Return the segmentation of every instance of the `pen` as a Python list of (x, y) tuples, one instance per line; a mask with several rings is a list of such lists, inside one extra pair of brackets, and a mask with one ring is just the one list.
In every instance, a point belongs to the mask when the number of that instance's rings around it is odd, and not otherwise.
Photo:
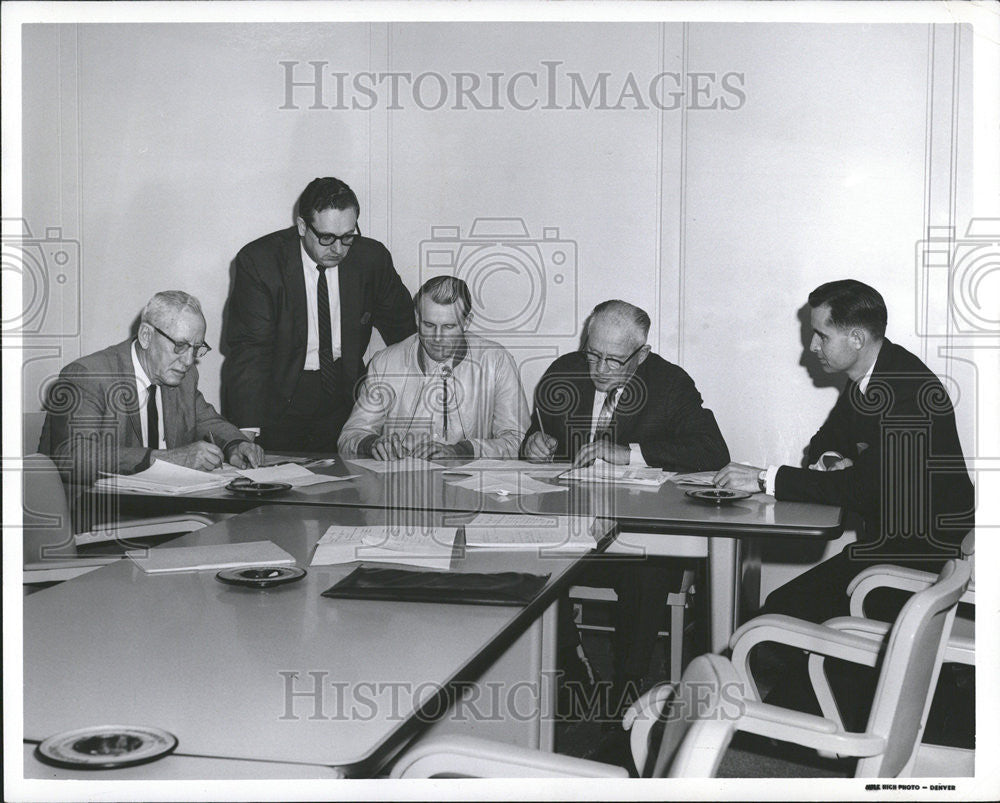
[(536, 412), (536, 419), (538, 423), (540, 432), (543, 436), (547, 438), (548, 436), (544, 429), (540, 409), (536, 407), (535, 414)]

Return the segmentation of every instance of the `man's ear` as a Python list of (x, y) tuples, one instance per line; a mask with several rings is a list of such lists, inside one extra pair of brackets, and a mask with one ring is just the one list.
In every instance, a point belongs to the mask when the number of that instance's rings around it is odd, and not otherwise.
[(862, 327), (853, 327), (848, 336), (851, 343), (854, 348), (859, 351), (865, 346), (868, 340), (868, 334)]
[(153, 335), (153, 329), (151, 325), (145, 322), (141, 322), (137, 334), (137, 339), (140, 346), (144, 349), (148, 349)]
[(300, 237), (304, 237), (306, 232), (306, 224), (304, 220), (301, 216), (296, 216), (296, 224), (298, 232)]
[(471, 310), (464, 316), (463, 323), (463, 331), (468, 330), (472, 322), (474, 315), (473, 311)]
[(651, 346), (647, 344), (643, 346), (638, 355), (638, 360), (636, 364), (637, 366), (645, 361), (651, 351)]

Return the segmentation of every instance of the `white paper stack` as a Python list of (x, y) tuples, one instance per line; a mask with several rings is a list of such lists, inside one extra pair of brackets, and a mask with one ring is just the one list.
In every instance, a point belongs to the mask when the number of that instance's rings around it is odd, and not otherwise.
[(658, 486), (675, 476), (675, 472), (669, 472), (656, 468), (649, 467), (621, 466), (608, 463), (602, 460), (598, 460), (591, 465), (570, 470), (560, 476), (565, 479), (595, 482), (612, 482), (618, 484), (630, 484), (652, 486)]
[(289, 463), (252, 469), (236, 469), (235, 471), (240, 475), (248, 478), (255, 482), (263, 482), (286, 483), (298, 488), (323, 483), (348, 479), (351, 477), (341, 477), (317, 474), (299, 465)]
[(348, 563), (357, 561), (398, 563), (428, 568), (449, 569), (454, 540), (456, 533), (455, 528), (424, 527), (407, 530), (382, 526), (353, 526), (331, 525), (318, 542), (310, 565), (330, 565)]
[(714, 487), (714, 477), (717, 471), (704, 471), (684, 474), (677, 474), (673, 476), (672, 481), (677, 484), (682, 485), (690, 485), (710, 487)]
[(166, 573), (187, 571), (295, 564), (294, 557), (270, 541), (251, 542), (215, 545), (203, 545), (187, 547), (162, 547), (145, 550), (129, 550), (126, 555), (147, 573)]
[(215, 489), (225, 486), (233, 479), (232, 471), (205, 472), (181, 466), (162, 460), (156, 460), (147, 470), (131, 475), (113, 475), (97, 480), (94, 485), (98, 489), (172, 495), (180, 495)]

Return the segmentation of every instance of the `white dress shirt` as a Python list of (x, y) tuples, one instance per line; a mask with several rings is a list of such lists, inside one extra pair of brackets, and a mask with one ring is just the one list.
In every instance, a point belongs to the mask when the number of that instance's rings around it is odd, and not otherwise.
[[(320, 370), (319, 357), (319, 340), (317, 302), (317, 287), (319, 276), (316, 263), (306, 252), (300, 241), (300, 247), (305, 285), (307, 320), (307, 343), (305, 361), (303, 370), (316, 371)], [(332, 354), (334, 360), (341, 357), (341, 322), (339, 288), (339, 267), (332, 267), (325, 270), (327, 283), (331, 321)]]
[[(149, 389), (150, 385), (154, 384), (147, 376), (138, 359), (136, 342), (132, 341), (131, 354), (135, 377), (137, 396), (139, 404), (140, 430), (143, 446), (148, 448), (148, 411)], [(165, 439), (164, 426), (165, 416), (162, 401), (162, 393), (157, 392), (158, 424), (158, 436), (161, 450), (167, 448)]]
[[(608, 394), (595, 388), (594, 401), (591, 419), (590, 440), (593, 440), (599, 418), (606, 398)], [(630, 453), (630, 457), (628, 465), (643, 467), (647, 465), (642, 455), (641, 448), (638, 443), (629, 443)], [(612, 419), (617, 408), (617, 405), (621, 397), (621, 388), (617, 388), (612, 391), (617, 394), (614, 399), (611, 413)]]

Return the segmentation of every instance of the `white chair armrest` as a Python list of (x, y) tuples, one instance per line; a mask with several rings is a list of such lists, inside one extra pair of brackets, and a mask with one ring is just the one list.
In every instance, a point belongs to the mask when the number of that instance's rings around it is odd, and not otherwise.
[(763, 642), (775, 642), (869, 666), (875, 666), (881, 644), (867, 637), (840, 632), (834, 628), (809, 622), (781, 614), (767, 614), (756, 618), (738, 628), (731, 639), (732, 663), (741, 681), (746, 684), (748, 696), (754, 700), (760, 700), (760, 695), (749, 668), (749, 654), (754, 647)]
[(629, 778), (627, 769), (612, 765), (466, 736), (442, 736), (418, 742), (398, 759), (391, 770), (391, 778), (475, 777), (479, 778), (556, 777)]
[(630, 746), (635, 766), (641, 774), (647, 762), (650, 745), (649, 737), (652, 727), (657, 721), (665, 707), (676, 692), (676, 688), (670, 684), (658, 684), (639, 697), (628, 709), (623, 718), (622, 727), (630, 733)]
[(846, 592), (850, 599), (850, 616), (864, 617), (863, 604), (868, 594), (876, 588), (887, 587), (915, 593), (930, 587), (937, 579), (937, 575), (929, 572), (901, 567), (889, 564), (880, 564), (865, 569), (855, 576), (848, 585)]
[(739, 723), (740, 730), (840, 755), (861, 757), (877, 755), (885, 750), (885, 739), (881, 736), (846, 732), (835, 723), (826, 718), (749, 700), (744, 702), (744, 711)]

